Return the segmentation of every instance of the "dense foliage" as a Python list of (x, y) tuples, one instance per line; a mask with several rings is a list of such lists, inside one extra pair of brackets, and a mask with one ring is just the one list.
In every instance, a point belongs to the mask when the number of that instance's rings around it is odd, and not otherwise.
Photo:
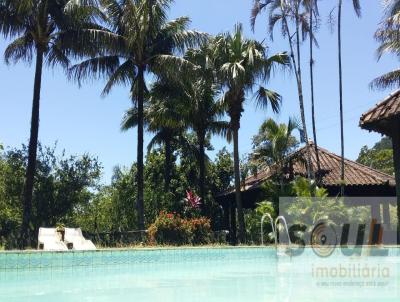
[(357, 161), (358, 162), (369, 167), (376, 169), (388, 174), (392, 175), (394, 174), (393, 151), (392, 143), (390, 138), (384, 137), (371, 148), (366, 147), (368, 146), (363, 146), (359, 154)]
[[(76, 156), (56, 155), (56, 148), (43, 147), (39, 145), (36, 177), (33, 196), (33, 206), (30, 227), (31, 231), (37, 234), (39, 226), (54, 226), (58, 223), (65, 223), (74, 224), (74, 215), (78, 209), (88, 204), (94, 196), (94, 191), (98, 188), (101, 172), (101, 166), (96, 158), (88, 155)], [(27, 162), (27, 149), (24, 145), (21, 149), (12, 149), (3, 151), (0, 155), (0, 235), (2, 243), (9, 247), (15, 247), (21, 225), (23, 206), (21, 200), (24, 184), (24, 173)]]
[[(101, 184), (102, 167), (97, 159), (87, 154), (80, 156), (67, 156), (65, 152), (59, 152), (56, 147), (39, 146), (38, 167), (33, 195), (33, 205), (31, 229), (36, 235), (39, 227), (53, 227), (60, 223), (70, 227), (81, 227), (83, 231), (95, 239), (102, 238), (107, 234), (122, 233), (138, 229), (137, 212), (135, 205), (135, 195), (137, 188), (135, 178), (137, 169), (135, 164), (130, 168), (115, 167), (110, 185)], [(149, 222), (160, 221), (163, 216), (160, 212), (177, 213), (186, 219), (184, 226), (191, 232), (181, 244), (197, 244), (206, 243), (211, 240), (211, 230), (221, 230), (222, 211), (211, 197), (228, 188), (233, 178), (233, 164), (230, 154), (224, 149), (219, 152), (215, 160), (207, 162), (209, 172), (206, 176), (207, 198), (204, 202), (206, 217), (200, 217), (200, 209), (188, 209), (186, 200), (191, 200), (187, 193), (197, 196), (190, 188), (196, 189), (198, 166), (182, 159), (179, 163), (174, 161), (171, 178), (171, 192), (164, 191), (164, 173), (165, 155), (162, 149), (156, 149), (148, 153), (145, 164), (145, 215)], [(24, 145), (21, 149), (0, 149), (0, 245), (9, 248), (16, 247), (22, 220), (23, 205), (21, 200), (24, 184), (24, 178), (27, 160), (27, 149)], [(117, 245), (116, 238), (107, 240), (108, 245)], [(185, 149), (175, 152), (174, 157), (181, 156)], [(168, 239), (164, 242), (157, 239), (157, 243), (167, 244)], [(203, 203), (203, 201), (193, 199), (198, 203)]]

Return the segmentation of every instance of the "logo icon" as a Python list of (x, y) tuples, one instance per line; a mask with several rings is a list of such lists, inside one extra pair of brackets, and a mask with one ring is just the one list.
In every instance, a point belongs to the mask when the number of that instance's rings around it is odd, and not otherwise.
[(316, 224), (313, 229), (311, 233), (311, 245), (314, 252), (317, 256), (324, 257), (329, 257), (334, 251), (337, 244), (337, 235), (335, 229), (325, 221), (321, 221)]

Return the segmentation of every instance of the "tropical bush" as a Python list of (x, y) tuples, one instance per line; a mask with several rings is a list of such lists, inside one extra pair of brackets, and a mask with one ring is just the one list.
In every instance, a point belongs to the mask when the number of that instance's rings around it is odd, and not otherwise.
[[(270, 214), (273, 219), (277, 217), (276, 212), (272, 203), (268, 201), (263, 201), (258, 203), (256, 208), (253, 210), (248, 210), (245, 212), (246, 230), (246, 236), (248, 244), (260, 244), (261, 242), (260, 238), (261, 220), (262, 216), (267, 213)], [(264, 241), (267, 242), (273, 242), (273, 236), (268, 235), (273, 231), (268, 220), (265, 220), (265, 224)]]
[(169, 245), (202, 244), (206, 244), (211, 242), (212, 235), (210, 219), (204, 217), (194, 218), (184, 218), (180, 215), (176, 213), (168, 213), (162, 210), (155, 221), (148, 229), (148, 239), (150, 244)]

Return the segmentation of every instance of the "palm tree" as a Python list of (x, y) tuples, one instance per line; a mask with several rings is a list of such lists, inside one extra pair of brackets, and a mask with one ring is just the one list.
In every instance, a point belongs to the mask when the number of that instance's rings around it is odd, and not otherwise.
[(110, 30), (95, 33), (109, 40), (107, 44), (103, 43), (97, 46), (101, 50), (97, 56), (89, 59), (71, 68), (71, 76), (80, 81), (85, 78), (103, 77), (108, 79), (102, 95), (107, 95), (113, 87), (119, 84), (128, 85), (130, 89), (133, 105), (138, 111), (137, 127), (138, 131), (137, 158), (137, 204), (138, 226), (142, 231), (145, 227), (144, 214), (144, 180), (143, 175), (144, 169), (143, 158), (144, 112), (145, 97), (147, 90), (145, 74), (176, 73), (188, 63), (174, 54), (177, 51), (182, 51), (187, 47), (194, 47), (208, 36), (199, 32), (186, 30), (191, 20), (186, 17), (181, 17), (171, 21), (167, 21), (168, 9), (174, 0), (101, 0), (107, 18), (106, 23)]
[[(148, 102), (144, 108), (144, 127), (150, 132), (154, 134), (148, 146), (148, 152), (157, 145), (163, 145), (164, 147), (165, 160), (164, 167), (164, 188), (165, 192), (170, 192), (170, 185), (173, 161), (174, 146), (178, 145), (181, 142), (183, 133), (185, 129), (184, 125), (181, 120), (179, 112), (176, 111), (176, 106), (171, 102), (158, 99), (156, 93), (158, 87), (164, 85), (159, 82), (153, 84)], [(126, 113), (121, 124), (121, 129), (124, 131), (138, 126), (138, 112), (137, 108), (131, 108)]]
[(277, 175), (282, 192), (284, 187), (284, 177), (291, 165), (293, 158), (288, 156), (294, 151), (298, 145), (298, 141), (292, 134), (294, 130), (300, 128), (297, 120), (293, 118), (290, 118), (287, 124), (278, 124), (272, 119), (266, 120), (261, 126), (257, 135), (253, 139), (253, 151), (250, 156), (250, 160), (260, 167), (265, 168), (275, 167)]
[(165, 81), (159, 84), (155, 92), (158, 98), (163, 99), (173, 105), (178, 114), (176, 123), (180, 121), (184, 123), (185, 127), (191, 129), (196, 134), (198, 147), (197, 157), (199, 165), (199, 186), (200, 196), (205, 202), (206, 192), (206, 186), (205, 182), (206, 172), (206, 161), (207, 157), (205, 153), (207, 136), (215, 134), (225, 135), (229, 127), (228, 123), (220, 119), (224, 113), (223, 108), (216, 103), (215, 100), (217, 93), (216, 80), (214, 68), (214, 59), (212, 53), (212, 48), (208, 42), (199, 49), (189, 49), (184, 56), (185, 60), (193, 65), (193, 69), (188, 69), (186, 73), (181, 73), (179, 78), (170, 77)]
[(205, 181), (206, 175), (206, 161), (205, 146), (207, 135), (221, 135), (226, 136), (229, 128), (229, 123), (221, 120), (224, 113), (223, 107), (215, 101), (218, 91), (216, 86), (215, 67), (215, 58), (213, 54), (212, 43), (205, 45), (197, 50), (191, 49), (186, 53), (184, 58), (196, 66), (195, 70), (186, 76), (182, 91), (183, 116), (187, 124), (196, 134), (198, 143), (199, 155), (199, 182), (200, 196), (205, 203), (206, 191)]
[(95, 7), (89, 5), (90, 1), (84, 6), (80, 2), (63, 0), (58, 1), (40, 0), (2, 0), (0, 4), (0, 32), (6, 38), (14, 39), (5, 50), (5, 60), (7, 64), (23, 61), (30, 63), (35, 59), (35, 70), (31, 122), (28, 152), (28, 160), (23, 197), (23, 216), (20, 243), (22, 249), (31, 243), (30, 219), (31, 215), (33, 190), (36, 170), (36, 166), (39, 130), (40, 100), (43, 67), (44, 63), (52, 67), (58, 64), (65, 68), (69, 66), (69, 56), (76, 58), (85, 55), (91, 55), (93, 51), (92, 44), (88, 42), (89, 31), (101, 28), (95, 22), (95, 16), (101, 15)]
[[(312, 177), (312, 172), (311, 155), (308, 142), (308, 135), (305, 116), (302, 73), (301, 64), (301, 41), (304, 40), (309, 32), (310, 25), (307, 18), (307, 5), (305, 0), (263, 0), (265, 1), (255, 0), (251, 16), (251, 24), (254, 31), (254, 29), (256, 20), (259, 14), (268, 8), (269, 8), (269, 29), (271, 40), (273, 39), (273, 32), (275, 25), (281, 22), (281, 25), (283, 37), (287, 39), (290, 50), (291, 63), (294, 70), (297, 85), (302, 127), (301, 131), (302, 141), (306, 143), (307, 153), (307, 162), (306, 160), (308, 178)], [(302, 10), (303, 1), (305, 4), (306, 10)], [(294, 23), (294, 30), (290, 26), (290, 22)]]
[[(344, 143), (344, 133), (343, 110), (343, 89), (342, 66), (342, 43), (341, 39), (342, 29), (342, 8), (343, 0), (338, 0), (338, 59), (339, 81), (339, 94), (340, 116), (341, 140), (341, 196), (344, 196), (345, 192), (344, 193), (345, 187), (345, 176)], [(359, 0), (352, 0), (354, 9), (357, 16), (360, 17), (361, 15), (361, 9)]]
[[(398, 56), (400, 53), (399, 32), (400, 28), (400, 0), (387, 1), (386, 13), (383, 21), (378, 29), (375, 34), (375, 39), (381, 44), (377, 50), (378, 60), (386, 53), (392, 53)], [(390, 88), (396, 88), (400, 87), (400, 68), (397, 68), (373, 80), (370, 84), (371, 88), (385, 89)]]
[(268, 57), (266, 47), (260, 43), (254, 40), (246, 39), (243, 34), (242, 24), (236, 24), (233, 34), (229, 33), (223, 34), (217, 37), (215, 42), (219, 64), (218, 73), (224, 90), (224, 94), (221, 100), (230, 118), (230, 130), (232, 131), (234, 150), (235, 192), (235, 197), (238, 217), (239, 237), (239, 242), (245, 242), (245, 232), (244, 215), (242, 206), (240, 184), (239, 132), (241, 115), (244, 110), (243, 105), (246, 98), (246, 93), (251, 92), (254, 87), (258, 86), (255, 98), (258, 106), (265, 109), (269, 104), (274, 112), (278, 112), (280, 106), (281, 98), (279, 94), (264, 87), (258, 84), (268, 80), (272, 69), (277, 66), (285, 66), (289, 64), (289, 58), (285, 53), (281, 53)]
[[(319, 0), (309, 0), (308, 6), (309, 22), (309, 36), (310, 58), (310, 90), (311, 98), (312, 118), (312, 122), (314, 145), (316, 157), (317, 166), (316, 177), (318, 184), (320, 180), (320, 172), (321, 170), (319, 154), (317, 139), (316, 127), (315, 114), (315, 106), (314, 83), (314, 60), (313, 53), (314, 43), (318, 44), (314, 35), (314, 26), (317, 27), (318, 25), (318, 17), (319, 15), (317, 1)], [(313, 19), (315, 15), (315, 20)]]
[(253, 152), (250, 159), (257, 161), (257, 165), (267, 167), (276, 164), (280, 165), (285, 162), (291, 152), (293, 152), (298, 145), (298, 141), (292, 134), (295, 129), (299, 129), (299, 123), (294, 118), (290, 118), (287, 124), (279, 124), (272, 119), (266, 120), (261, 126), (257, 135), (253, 137)]

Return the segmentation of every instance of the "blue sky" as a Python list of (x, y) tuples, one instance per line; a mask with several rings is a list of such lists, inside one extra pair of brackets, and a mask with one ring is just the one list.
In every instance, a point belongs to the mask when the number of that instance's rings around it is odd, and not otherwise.
[[(100, 93), (104, 83), (100, 82), (87, 83), (81, 89), (75, 84), (67, 81), (62, 70), (58, 68), (53, 70), (48, 69), (44, 71), (41, 102), (40, 141), (45, 144), (52, 144), (57, 140), (60, 150), (65, 148), (68, 154), (81, 154), (87, 152), (98, 157), (104, 166), (103, 180), (109, 183), (114, 165), (128, 166), (136, 159), (136, 129), (121, 134), (119, 129), (121, 119), (125, 110), (130, 106), (128, 91), (126, 87), (118, 87), (107, 98), (101, 98)], [(344, 93), (345, 125), (345, 154), (347, 158), (356, 159), (362, 145), (373, 145), (381, 136), (359, 129), (358, 122), (361, 114), (385, 97), (391, 91), (371, 91), (367, 85), (373, 78), (398, 66), (397, 58), (386, 56), (377, 62), (375, 52), (377, 44), (372, 37), (383, 14), (380, 1), (363, 1), (363, 17), (357, 20), (349, 0), (344, 3), (343, 38)], [(340, 133), (339, 120), (336, 33), (332, 34), (326, 20), (328, 15), (336, 1), (321, 1), (320, 8), (323, 19), (318, 37), (320, 48), (316, 50), (315, 61), (315, 84), (317, 125), (319, 144), (323, 147), (336, 153), (340, 153)], [(34, 68), (23, 63), (13, 66), (6, 66), (3, 61), (0, 65), (0, 141), (6, 146), (16, 147), (28, 141)], [(232, 29), (235, 23), (242, 22), (248, 37), (262, 40), (267, 37), (265, 15), (258, 19), (255, 33), (251, 32), (249, 22), (252, 0), (177, 0), (171, 11), (171, 18), (186, 15), (192, 18), (192, 28), (214, 34)], [(262, 121), (269, 117), (273, 117), (281, 122), (286, 122), (289, 116), (299, 116), (299, 110), (296, 86), (293, 75), (277, 73), (267, 86), (283, 95), (283, 105), (280, 114), (274, 115), (269, 111), (257, 110), (251, 99), (247, 100), (241, 124), (240, 137), (240, 150), (241, 154), (251, 151), (251, 137), (256, 134)], [(308, 73), (308, 49), (306, 44), (303, 49), (303, 63), (305, 95), (308, 127), (311, 137), (311, 126)], [(288, 50), (287, 43), (276, 33), (274, 42), (266, 40), (270, 53)], [(212, 141), (216, 151), (225, 146), (231, 149), (224, 139), (215, 137)], [(0, 39), (0, 53), (4, 52), (6, 42)], [(216, 152), (209, 152), (211, 157)]]

